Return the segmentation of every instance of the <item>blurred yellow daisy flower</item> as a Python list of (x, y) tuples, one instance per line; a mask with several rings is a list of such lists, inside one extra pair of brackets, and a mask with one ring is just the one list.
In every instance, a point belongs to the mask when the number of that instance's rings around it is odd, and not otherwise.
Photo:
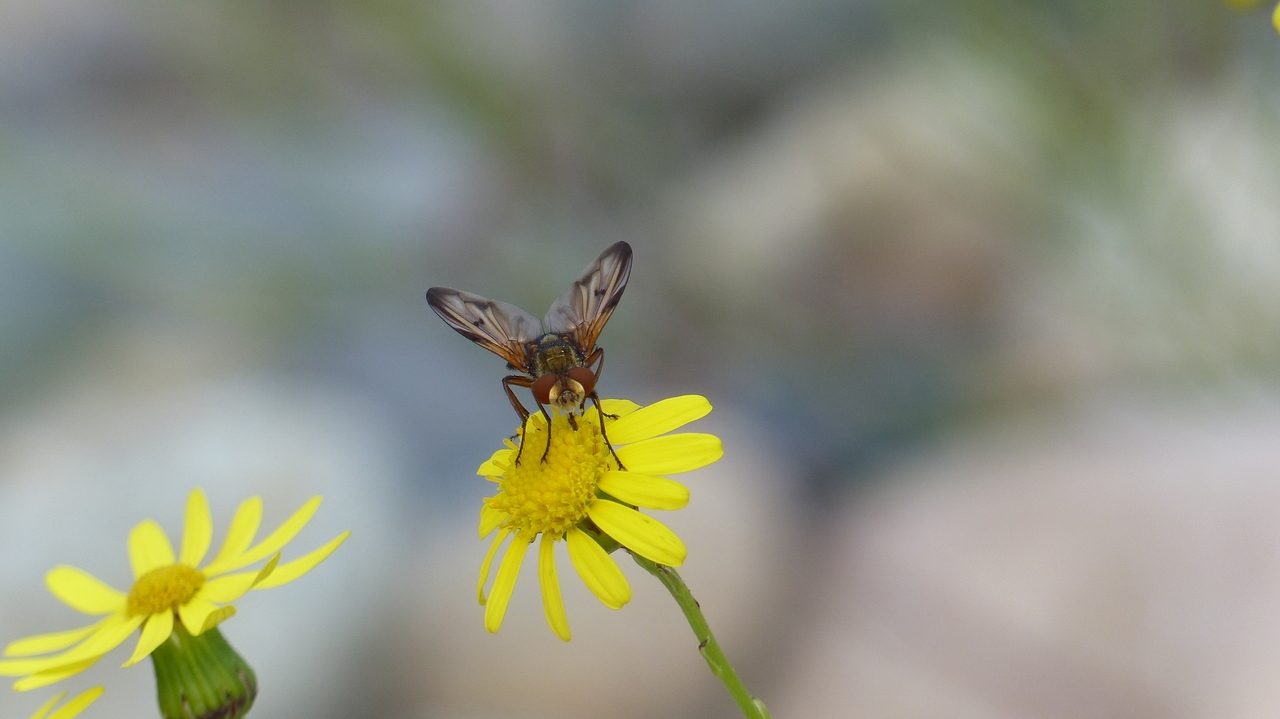
[[(563, 641), (572, 638), (560, 593), (554, 557), (554, 543), (564, 539), (572, 566), (589, 589), (604, 605), (617, 610), (631, 599), (629, 583), (604, 546), (621, 547), (662, 565), (681, 566), (687, 550), (675, 532), (637, 509), (674, 510), (688, 504), (688, 488), (663, 476), (697, 469), (715, 462), (724, 454), (720, 439), (712, 435), (697, 433), (666, 434), (708, 414), (712, 407), (705, 397), (690, 395), (671, 398), (643, 407), (627, 400), (603, 400), (607, 437), (618, 455), (616, 462), (600, 432), (596, 408), (589, 408), (574, 422), (561, 413), (553, 416), (546, 462), (537, 461), (548, 442), (548, 425), (540, 413), (529, 417), (521, 441), (532, 444), (519, 465), (515, 463), (518, 447), (511, 441), (480, 466), (477, 473), (498, 484), (498, 493), (484, 500), (478, 528), (481, 538), (497, 532), (481, 567), (478, 588), (479, 602), (485, 606), (485, 626), (490, 633), (499, 631), (527, 549), (540, 536), (538, 570), (547, 623)], [(508, 545), (486, 600), (485, 591), (495, 557), (504, 543)]]
[[(262, 500), (257, 496), (240, 504), (229, 527), (224, 544), (214, 558), (201, 566), (212, 543), (212, 521), (205, 494), (198, 487), (189, 494), (180, 553), (176, 556), (161, 526), (149, 519), (133, 527), (127, 544), (135, 582), (128, 592), (121, 592), (81, 569), (65, 565), (53, 568), (45, 577), (50, 593), (73, 609), (101, 619), (85, 627), (19, 639), (8, 645), (0, 662), (0, 676), (19, 676), (14, 689), (24, 691), (54, 683), (84, 671), (141, 629), (140, 635), (124, 667), (132, 666), (147, 657), (176, 633), (198, 637), (235, 613), (232, 603), (250, 591), (280, 586), (301, 577), (325, 559), (350, 535), (346, 531), (304, 556), (281, 565), (279, 551), (299, 533), (317, 510), (322, 498), (313, 497), (264, 540), (253, 544), (262, 516)], [(245, 571), (236, 571), (265, 561), (265, 565)]]
[(33, 714), (30, 719), (71, 719), (79, 715), (102, 695), (104, 690), (103, 686), (97, 686), (79, 694), (56, 711), (50, 714), (56, 704), (67, 694), (63, 692), (52, 697)]
[[(1261, 4), (1261, 0), (1223, 0), (1227, 5), (1237, 10), (1244, 11), (1251, 10)], [(1279, 34), (1280, 32), (1280, 4), (1277, 4), (1272, 11), (1272, 18), (1273, 26)]]

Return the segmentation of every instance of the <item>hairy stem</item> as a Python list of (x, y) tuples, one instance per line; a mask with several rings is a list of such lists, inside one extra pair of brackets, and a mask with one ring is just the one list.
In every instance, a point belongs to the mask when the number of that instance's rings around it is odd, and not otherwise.
[(631, 552), (634, 561), (659, 580), (668, 590), (682, 610), (698, 641), (698, 649), (714, 675), (719, 678), (738, 705), (744, 716), (750, 719), (771, 719), (764, 703), (752, 696), (726, 657), (711, 630), (698, 603), (676, 570), (670, 566), (659, 564)]

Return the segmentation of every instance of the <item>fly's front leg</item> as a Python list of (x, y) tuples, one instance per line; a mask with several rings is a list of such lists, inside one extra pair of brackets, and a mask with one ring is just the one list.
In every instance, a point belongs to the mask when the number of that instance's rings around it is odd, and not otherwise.
[(541, 412), (546, 420), (547, 432), (547, 441), (540, 462), (546, 464), (551, 441), (552, 422), (551, 417), (548, 413), (545, 406), (535, 398)]
[[(596, 366), (591, 370), (598, 381), (602, 373), (604, 358), (604, 351), (603, 347), (597, 347), (588, 357), (584, 363), (589, 367), (594, 363)], [(599, 401), (598, 396), (593, 389), (592, 398), (595, 402), (598, 412), (603, 413)], [(604, 414), (611, 419), (618, 419), (620, 415), (612, 414)]]
[[(625, 470), (625, 467), (618, 457), (607, 437), (604, 420), (605, 414), (600, 405), (600, 401), (597, 393), (593, 392), (590, 396), (596, 407), (600, 423), (601, 436), (618, 466), (620, 470)], [(609, 415), (611, 418), (616, 419), (616, 415)]]
[(524, 438), (530, 413), (519, 400), (511, 388), (512, 385), (527, 388), (532, 386), (532, 379), (522, 375), (510, 375), (503, 378), (501, 382), (507, 397), (513, 409), (522, 421), (520, 433), (521, 441), (514, 464), (519, 465), (524, 445)]

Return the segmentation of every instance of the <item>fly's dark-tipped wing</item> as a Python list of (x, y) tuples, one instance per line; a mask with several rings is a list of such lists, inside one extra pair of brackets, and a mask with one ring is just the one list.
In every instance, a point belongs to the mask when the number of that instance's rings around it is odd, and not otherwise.
[(597, 339), (620, 300), (629, 278), (632, 262), (632, 250), (627, 242), (617, 242), (606, 249), (562, 295), (553, 303), (544, 320), (548, 332), (571, 335), (586, 354), (593, 350)]
[(511, 304), (489, 299), (472, 293), (445, 287), (434, 287), (427, 291), (427, 301), (435, 313), (455, 330), (478, 345), (500, 356), (512, 366), (521, 370), (528, 371), (525, 345), (536, 340), (541, 330), (538, 320), (527, 312)]

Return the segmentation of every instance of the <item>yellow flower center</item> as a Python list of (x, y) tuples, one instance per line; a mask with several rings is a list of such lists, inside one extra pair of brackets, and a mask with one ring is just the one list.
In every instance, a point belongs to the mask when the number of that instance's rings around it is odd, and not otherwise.
[(151, 615), (174, 609), (192, 599), (205, 582), (204, 574), (192, 567), (181, 564), (174, 564), (153, 569), (137, 579), (130, 590), (127, 600), (127, 613), (131, 616)]
[(489, 506), (508, 516), (504, 526), (520, 534), (543, 533), (560, 540), (568, 531), (587, 517), (587, 509), (596, 499), (598, 482), (604, 473), (617, 468), (608, 447), (601, 436), (598, 424), (583, 417), (576, 417), (576, 430), (571, 426), (566, 415), (557, 414), (553, 418), (545, 464), (540, 461), (548, 442), (546, 426), (530, 422), (523, 439), (524, 449), (518, 465), (512, 460), (500, 481), (500, 492), (486, 500)]

